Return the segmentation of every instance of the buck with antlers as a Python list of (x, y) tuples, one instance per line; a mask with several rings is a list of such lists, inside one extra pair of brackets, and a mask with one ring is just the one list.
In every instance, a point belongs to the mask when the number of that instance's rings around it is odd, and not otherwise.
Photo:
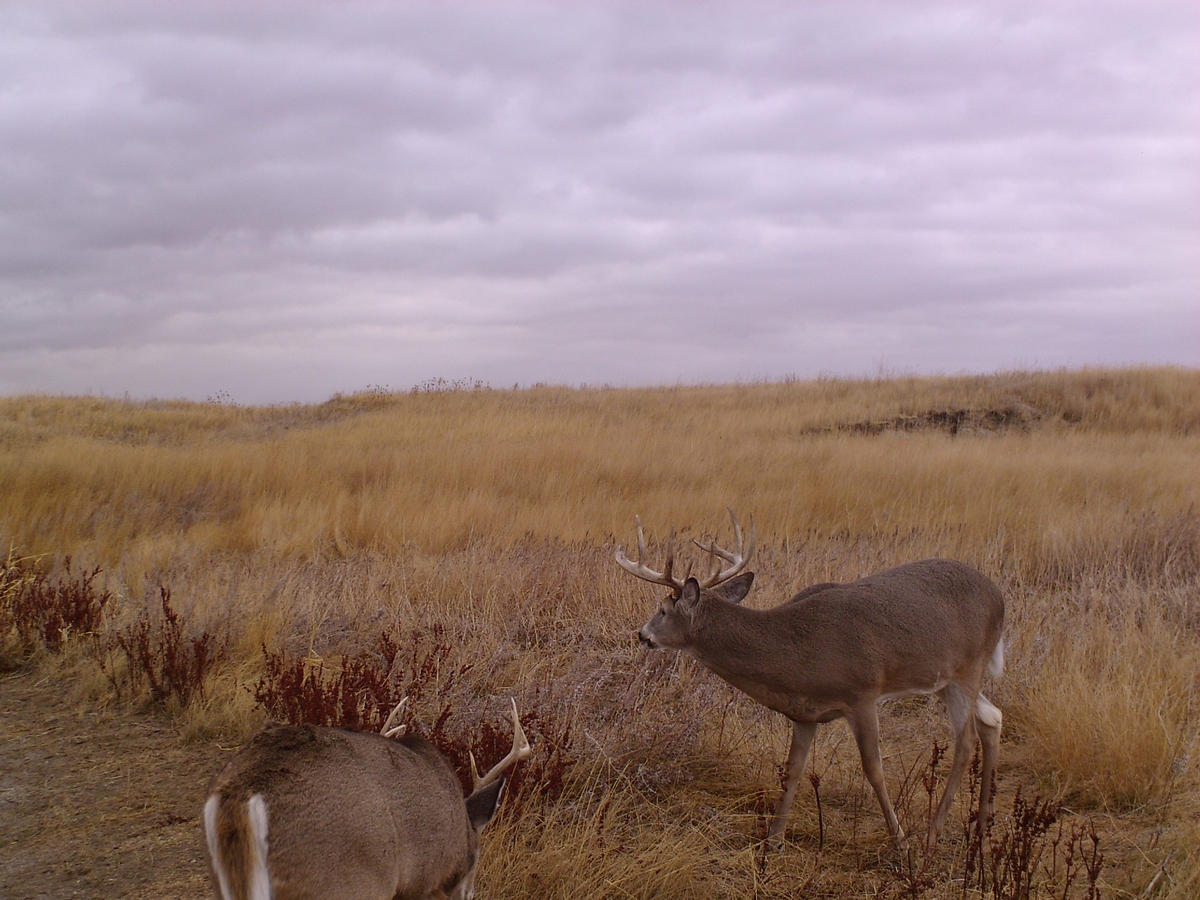
[(514, 741), (511, 752), (481, 779), (471, 759), (475, 790), (464, 799), (458, 778), (443, 755), (425, 739), (393, 724), (402, 717), (406, 700), (395, 708), (379, 735), (327, 727), (268, 724), (212, 779), (203, 817), (210, 871), (217, 896), (223, 900), (413, 900), (420, 898), (472, 898), (481, 832), (496, 812), (507, 768), (531, 754), (513, 702)]
[(622, 547), (616, 552), (616, 562), (636, 577), (671, 588), (652, 618), (639, 630), (640, 641), (648, 647), (683, 650), (730, 684), (792, 721), (792, 734), (784, 792), (775, 809), (767, 840), (779, 847), (800, 778), (818, 725), (845, 717), (860, 751), (862, 768), (877, 797), (893, 840), (899, 845), (904, 835), (884, 785), (877, 708), (880, 701), (912, 694), (937, 694), (946, 706), (954, 737), (953, 760), (944, 792), (927, 833), (926, 848), (934, 847), (970, 758), (977, 732), (983, 747), (980, 806), (984, 817), (992, 814), (991, 786), (1001, 732), (1001, 712), (979, 692), (985, 671), (997, 677), (1003, 669), (1003, 598), (998, 588), (979, 572), (954, 560), (928, 559), (892, 568), (849, 583), (823, 583), (808, 587), (780, 606), (759, 610), (739, 605), (750, 589), (754, 574), (745, 571), (754, 549), (753, 520), (747, 547), (739, 524), (731, 510), (737, 551), (695, 542), (710, 555), (710, 571), (703, 580), (673, 575), (673, 534), (667, 545), (663, 571), (655, 571), (645, 566), (646, 547), (640, 519), (637, 523), (639, 561), (630, 561)]

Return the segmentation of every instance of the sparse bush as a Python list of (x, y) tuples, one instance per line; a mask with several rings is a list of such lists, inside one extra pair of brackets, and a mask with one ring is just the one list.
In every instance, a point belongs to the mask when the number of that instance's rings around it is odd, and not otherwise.
[(973, 813), (967, 825), (968, 838), (962, 887), (964, 897), (977, 890), (979, 897), (995, 900), (1033, 900), (1038, 897), (1054, 897), (1063, 900), (1098, 900), (1100, 877), (1105, 859), (1100, 847), (1101, 840), (1093, 821), (1074, 822), (1067, 827), (1060, 804), (1037, 795), (1030, 801), (1025, 800), (1018, 787), (1009, 813), (997, 822), (979, 823)]
[(237, 407), (238, 405), (228, 390), (219, 390), (206, 398), (205, 403), (220, 406)]
[[(378, 732), (397, 703), (406, 696), (410, 701), (407, 724), (420, 732), (444, 754), (458, 774), (465, 791), (471, 790), (470, 755), (484, 771), (507, 753), (512, 743), (512, 729), (477, 715), (479, 704), (470, 702), (471, 693), (465, 682), (473, 663), (451, 664), (453, 650), (440, 623), (427, 630), (414, 629), (405, 648), (391, 632), (381, 632), (372, 648), (333, 664), (264, 649), (267, 668), (254, 690), (255, 700), (272, 716), (291, 723), (343, 727)], [(569, 725), (547, 710), (534, 709), (521, 711), (522, 727), (538, 749), (533, 757), (509, 773), (507, 807), (520, 808), (532, 802), (534, 792), (538, 804), (552, 801), (562, 793), (567, 772), (576, 760)], [(424, 725), (412, 712), (423, 708), (437, 710), (431, 725)]]
[(68, 641), (77, 637), (96, 638), (104, 622), (105, 610), (111, 599), (111, 594), (96, 587), (96, 580), (101, 571), (99, 567), (77, 575), (72, 572), (70, 558), (64, 561), (62, 575), (54, 579), (45, 571), (33, 565), (33, 560), (18, 558), (12, 550), (0, 568), (0, 636), (15, 632), (22, 651), (27, 652), (38, 646), (55, 653), (60, 652)]
[(1035, 796), (1031, 802), (1026, 802), (1019, 792), (1014, 796), (1011, 813), (990, 838), (990, 857), (991, 891), (995, 900), (1030, 900), (1037, 875), (1047, 848), (1046, 834), (1059, 819), (1061, 808), (1051, 801)]
[(159, 704), (165, 704), (173, 697), (181, 707), (187, 706), (193, 697), (204, 697), (205, 681), (227, 646), (208, 630), (195, 635), (187, 633), (179, 613), (172, 607), (170, 588), (159, 586), (160, 616), (152, 616), (148, 609), (143, 609), (134, 623), (115, 635), (114, 639), (129, 662), (124, 679), (116, 677), (110, 664), (108, 671), (114, 686), (120, 694), (125, 684), (147, 687), (153, 700)]
[(427, 695), (451, 690), (471, 669), (470, 663), (450, 668), (447, 661), (452, 649), (446, 641), (444, 627), (436, 625), (428, 633), (415, 628), (405, 653), (393, 633), (381, 632), (372, 648), (353, 656), (344, 657), (327, 668), (325, 660), (313, 660), (263, 648), (267, 668), (254, 690), (256, 702), (272, 716), (290, 723), (348, 727), (360, 730), (378, 731), (400, 698), (408, 697), (412, 708), (417, 708)]

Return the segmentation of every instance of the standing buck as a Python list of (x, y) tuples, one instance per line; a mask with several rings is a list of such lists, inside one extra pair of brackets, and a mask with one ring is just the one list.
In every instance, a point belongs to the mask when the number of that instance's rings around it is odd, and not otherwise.
[(458, 778), (442, 754), (424, 738), (390, 726), (400, 718), (406, 701), (400, 702), (379, 735), (336, 728), (269, 723), (212, 780), (204, 810), (204, 826), (211, 876), (220, 900), (413, 900), (420, 898), (471, 899), (479, 853), (479, 834), (495, 814), (507, 768), (531, 754), (513, 702), (514, 741), (511, 752), (481, 779), (471, 763), (475, 790), (464, 800)]
[(686, 651), (722, 679), (790, 720), (793, 730), (784, 793), (774, 812), (767, 840), (778, 847), (817, 726), (844, 717), (857, 741), (863, 770), (877, 797), (893, 839), (898, 845), (904, 836), (886, 790), (881, 763), (877, 707), (880, 701), (911, 694), (937, 694), (945, 704), (954, 734), (953, 761), (943, 795), (928, 830), (926, 847), (934, 847), (971, 754), (977, 730), (983, 745), (980, 809), (985, 817), (992, 814), (991, 786), (1001, 731), (1001, 712), (979, 692), (985, 669), (995, 677), (1003, 670), (1003, 596), (991, 580), (960, 562), (932, 558), (892, 568), (852, 582), (812, 585), (781, 605), (763, 610), (739, 606), (752, 586), (753, 574), (744, 571), (755, 548), (752, 519), (748, 547), (744, 549), (741, 529), (731, 510), (737, 552), (695, 542), (710, 555), (711, 569), (704, 581), (673, 576), (673, 538), (668, 542), (663, 572), (652, 571), (642, 562), (647, 552), (640, 519), (637, 524), (639, 559), (635, 564), (619, 547), (615, 560), (638, 578), (671, 588), (653, 617), (640, 629), (639, 639), (645, 646)]

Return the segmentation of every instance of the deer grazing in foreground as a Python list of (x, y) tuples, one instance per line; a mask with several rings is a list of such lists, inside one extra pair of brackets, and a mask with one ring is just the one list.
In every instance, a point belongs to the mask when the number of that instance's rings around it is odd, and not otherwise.
[(792, 721), (792, 734), (784, 792), (774, 812), (767, 839), (775, 848), (782, 844), (787, 818), (818, 725), (845, 717), (857, 743), (865, 775), (874, 790), (894, 842), (899, 846), (904, 836), (885, 787), (881, 762), (877, 705), (883, 700), (914, 694), (937, 694), (945, 704), (954, 736), (953, 760), (944, 792), (928, 830), (926, 848), (933, 849), (973, 750), (976, 731), (983, 745), (980, 810), (984, 819), (992, 814), (991, 788), (1001, 732), (1001, 712), (979, 692), (985, 670), (996, 677), (1003, 671), (1003, 596), (987, 577), (960, 562), (932, 558), (892, 568), (852, 582), (814, 584), (777, 607), (759, 610), (739, 605), (750, 590), (754, 574), (744, 571), (755, 549), (752, 518), (748, 548), (744, 548), (741, 528), (731, 509), (737, 551), (695, 542), (710, 555), (710, 572), (704, 580), (673, 575), (673, 538), (667, 542), (665, 566), (660, 573), (645, 566), (646, 548), (641, 523), (637, 522), (639, 560), (633, 563), (620, 546), (615, 559), (628, 573), (671, 589), (651, 619), (640, 629), (639, 640), (648, 647), (684, 650), (725, 681)]
[(210, 873), (219, 900), (416, 900), (430, 898), (471, 899), (479, 853), (479, 834), (494, 816), (504, 782), (504, 771), (531, 753), (513, 702), (514, 743), (511, 752), (481, 779), (471, 759), (475, 790), (464, 800), (458, 778), (444, 756), (427, 740), (393, 724), (402, 717), (406, 702), (401, 700), (378, 735), (337, 728), (268, 723), (211, 781), (203, 817)]

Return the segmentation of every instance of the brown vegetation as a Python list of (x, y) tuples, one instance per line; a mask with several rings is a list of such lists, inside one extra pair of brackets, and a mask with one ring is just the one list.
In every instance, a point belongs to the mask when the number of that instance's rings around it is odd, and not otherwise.
[[(558, 753), (522, 792), (521, 824), (506, 814), (489, 832), (480, 881), (488, 896), (980, 896), (1106, 896), (1193, 897), (1200, 888), (1200, 707), (1200, 372), (1173, 369), (1008, 374), (967, 378), (797, 382), (649, 390), (582, 389), (369, 391), (316, 406), (269, 407), (37, 397), (0, 398), (0, 539), (39, 560), (10, 558), (0, 572), (0, 615), (6, 658), (54, 667), (55, 638), (19, 599), (102, 568), (91, 584), (104, 601), (100, 626), (86, 626), (99, 680), (155, 693), (150, 677), (198, 680), (195, 690), (164, 703), (191, 736), (244, 736), (262, 720), (261, 701), (289, 671), (299, 693), (307, 673), (320, 671), (320, 691), (384, 656), (381, 634), (397, 647), (375, 675), (381, 704), (420, 679), (417, 719), (463, 743), (471, 723), (496, 719), (508, 695), (542, 724), (539, 753)], [(721, 527), (727, 505), (754, 514), (760, 543), (750, 604), (773, 605), (810, 582), (850, 579), (928, 554), (961, 558), (997, 580), (1008, 598), (1008, 672), (987, 691), (1005, 713), (995, 828), (983, 841), (961, 796), (944, 844), (930, 860), (893, 857), (844, 728), (825, 728), (812, 752), (813, 794), (797, 801), (783, 854), (763, 857), (759, 843), (787, 744), (784, 724), (684, 658), (638, 650), (633, 639), (654, 594), (617, 569), (611, 554), (640, 513), (653, 539), (677, 524), (693, 537)], [(930, 755), (945, 723), (923, 699), (885, 706), (885, 769), (905, 830), (920, 833), (939, 772)], [(1080, 861), (1094, 833), (1104, 860), (1094, 879)], [(438, 671), (418, 672), (435, 645)]]

